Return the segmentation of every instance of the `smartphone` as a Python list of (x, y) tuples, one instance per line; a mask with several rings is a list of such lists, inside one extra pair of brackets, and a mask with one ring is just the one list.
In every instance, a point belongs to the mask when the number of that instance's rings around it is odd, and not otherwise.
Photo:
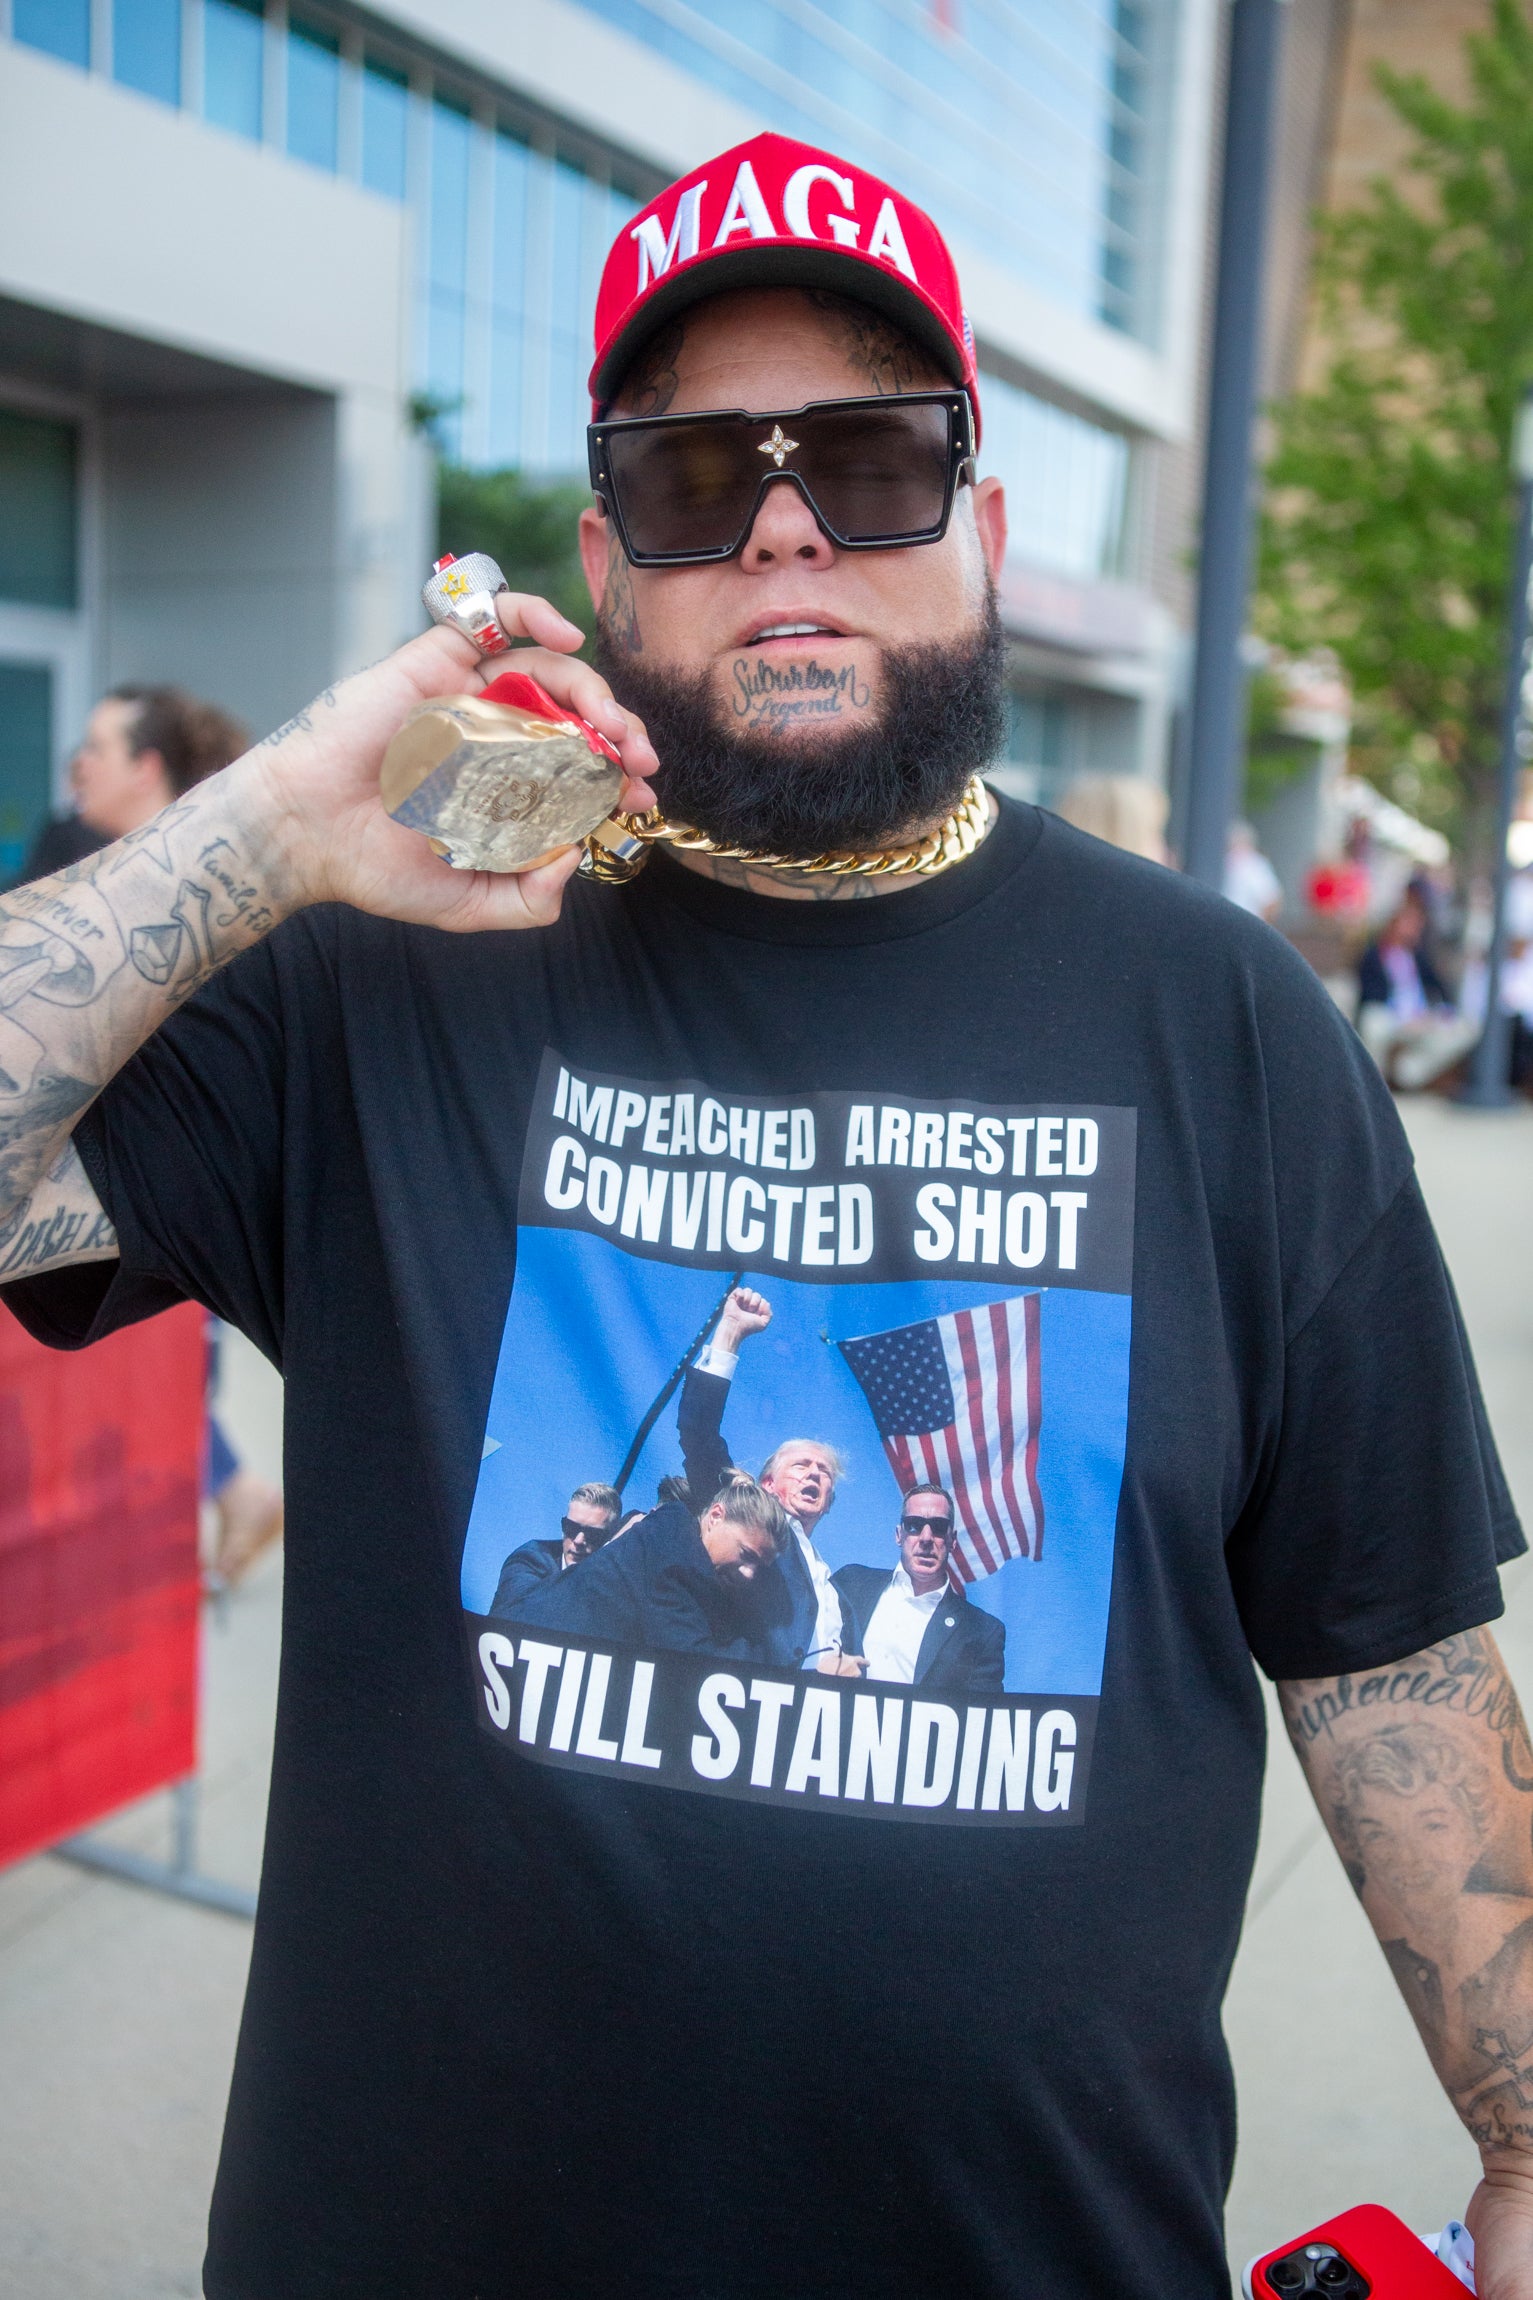
[(1244, 2279), (1248, 2300), (1464, 2300), (1466, 2287), (1404, 2222), (1383, 2206), (1361, 2204), (1254, 2260)]

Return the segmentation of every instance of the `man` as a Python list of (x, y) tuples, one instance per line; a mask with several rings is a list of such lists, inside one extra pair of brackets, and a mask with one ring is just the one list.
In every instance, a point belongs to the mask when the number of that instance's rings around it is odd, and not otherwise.
[(770, 1572), (790, 1537), (787, 1517), (780, 1504), (752, 1480), (732, 1479), (698, 1520), (677, 1503), (663, 1504), (622, 1538), (599, 1551), (579, 1574), (561, 1574), (524, 1590), (514, 1610), (520, 1622), (569, 1634), (599, 1637), (641, 1651), (668, 1650), (755, 1661), (764, 1660), (748, 1600), (753, 1584)]
[[(1315, 1780), (1370, 1671), (1400, 1722), (1423, 1713), (1485, 1771), (1491, 1832), (1528, 1841), (1533, 1772), (1501, 1755), (1519, 1712), (1485, 1624), (1501, 1610), (1496, 1562), (1523, 1547), (1404, 1139), (1375, 1069), (1302, 960), (1223, 898), (970, 785), (1001, 739), (1003, 500), (971, 464), (975, 371), (952, 259), (921, 210), (849, 161), (766, 135), (668, 187), (623, 228), (599, 295), (593, 448), (602, 499), (581, 527), (611, 688), (548, 603), (508, 593), (495, 609), (523, 667), (619, 748), (629, 810), (659, 804), (688, 837), (623, 890), (571, 882), (576, 851), (504, 879), (450, 870), (378, 803), (381, 753), (413, 706), (493, 677), (467, 637), (439, 627), (326, 694), (228, 771), (60, 883), (6, 897), (0, 945), (29, 967), (6, 1019), (42, 1051), (0, 1101), (0, 1217), (56, 1241), (7, 1297), (36, 1333), (67, 1346), (191, 1293), (236, 1320), (285, 1368), (290, 1562), (282, 1697), (257, 1936), (204, 2277), (210, 2300), (620, 2293), (632, 2300), (1100, 2300), (1105, 2293), (1227, 2294), (1221, 2211), (1235, 2137), (1219, 2015), (1255, 1844), (1265, 1722), (1250, 1655), (1281, 1682)], [(565, 1079), (658, 1078), (664, 1097), (739, 1104), (709, 1259), (707, 1164), (681, 1211), (712, 1271), (785, 1244), (855, 1314), (874, 1253), (1010, 1302), (1009, 1266), (1065, 1294), (1101, 1256), (1098, 1328), (1133, 1335), (1106, 1652), (1091, 1747), (1058, 1699), (983, 1710), (980, 1743), (953, 1705), (730, 1665), (633, 1724), (635, 1759), (581, 1759), (571, 1673), (558, 1763), (541, 1760), (554, 1636), (485, 1631), (499, 1692), (464, 1649), (460, 1551), (518, 1252), (524, 1142)], [(1503, 2123), (1473, 2117), (1485, 2175), (1470, 2208), (1485, 2300), (1533, 2300), (1533, 2110), (1518, 2007)], [(623, 1288), (579, 1375), (621, 1401), (651, 1261), (545, 1230), (534, 1241), (556, 1283)], [(924, 1422), (983, 1475), (936, 1315), (886, 1384), (891, 1447)], [(846, 1187), (793, 1179), (791, 1113), (802, 1090), (844, 1121), (814, 1141)], [(596, 1098), (575, 1145), (608, 1222), (617, 1104)], [(993, 1370), (972, 1397), (994, 1419), (1009, 1313), (966, 1325)], [(901, 1986), (913, 1941), (952, 1943), (937, 1989)], [(547, 1364), (534, 1344), (503, 1374), (534, 1399)], [(859, 1117), (881, 1099), (892, 1113), (883, 1168)]]
[(1255, 827), (1247, 821), (1235, 821), (1228, 831), (1222, 890), (1227, 899), (1268, 922), (1274, 922), (1281, 912), (1284, 896), (1280, 878), (1262, 850)]
[(488, 1611), (493, 1618), (515, 1614), (520, 1599), (547, 1580), (555, 1579), (606, 1545), (616, 1534), (622, 1513), (622, 1497), (614, 1487), (591, 1481), (575, 1489), (561, 1523), (561, 1536), (556, 1539), (537, 1539), (522, 1545), (507, 1557)]
[(121, 685), (94, 705), (69, 769), (74, 811), (51, 819), (41, 828), (23, 867), (18, 884), (60, 870), (143, 825), (191, 787), (238, 756), (248, 741), (246, 730), (220, 709), (170, 686)]
[(1429, 918), (1423, 895), (1412, 888), (1361, 953), (1358, 964), (1359, 1001), (1357, 1017), (1358, 1034), (1386, 1077), (1403, 1090), (1418, 1090), (1441, 1077), (1466, 1055), (1481, 1035), (1482, 1021), (1459, 1012), (1432, 959), (1428, 940)]
[(896, 1533), (899, 1561), (891, 1573), (858, 1563), (842, 1566), (833, 1577), (847, 1622), (847, 1654), (863, 1659), (869, 1679), (920, 1685), (928, 1691), (976, 1698), (1004, 1692), (1005, 1624), (970, 1603), (948, 1575), (956, 1524), (952, 1497), (942, 1486), (915, 1486), (904, 1496)]
[[(844, 1636), (841, 1604), (829, 1569), (815, 1544), (815, 1531), (831, 1507), (843, 1469), (837, 1449), (818, 1439), (789, 1439), (776, 1447), (760, 1472), (760, 1483), (784, 1505), (794, 1535), (757, 1593), (767, 1658), (779, 1666), (813, 1668), (824, 1674), (856, 1674), (842, 1663)], [(735, 1470), (722, 1434), (722, 1418), (742, 1342), (771, 1325), (771, 1304), (755, 1289), (740, 1286), (731, 1292), (714, 1333), (686, 1375), (677, 1412), (687, 1486), (699, 1508)]]

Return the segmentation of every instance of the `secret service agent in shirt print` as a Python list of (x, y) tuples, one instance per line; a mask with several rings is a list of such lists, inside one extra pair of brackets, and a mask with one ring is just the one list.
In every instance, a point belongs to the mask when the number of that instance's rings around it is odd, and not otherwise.
[(954, 1522), (953, 1497), (939, 1486), (916, 1486), (904, 1496), (896, 1534), (898, 1562), (892, 1571), (860, 1564), (843, 1565), (834, 1576), (847, 1628), (847, 1653), (871, 1679), (912, 1684), (958, 1696), (1000, 1695), (1004, 1688), (1005, 1624), (969, 1602), (949, 1574)]
[(572, 1493), (557, 1539), (538, 1539), (522, 1544), (506, 1557), (488, 1612), (493, 1618), (509, 1617), (516, 1612), (519, 1599), (546, 1580), (556, 1577), (600, 1551), (615, 1535), (622, 1520), (622, 1497), (609, 1485), (589, 1481)]

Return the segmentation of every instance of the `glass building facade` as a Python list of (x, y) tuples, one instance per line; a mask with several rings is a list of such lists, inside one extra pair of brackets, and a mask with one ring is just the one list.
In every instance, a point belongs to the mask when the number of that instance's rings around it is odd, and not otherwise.
[[(477, 466), (515, 465), (537, 475), (584, 473), (585, 388), (597, 280), (608, 246), (656, 184), (630, 163), (603, 159), (556, 123), (511, 116), (491, 92), (451, 82), (406, 47), (319, 6), (272, 7), (248, 0), (11, 0), (11, 37), (338, 175), (412, 210), (416, 251), (415, 362), (418, 393), (445, 454)], [(588, 0), (589, 9), (783, 129), (830, 145), (899, 180), (944, 226), (1071, 310), (1147, 337), (1153, 333), (1148, 256), (1157, 150), (1155, 101), (1174, 28), (1174, 0), (723, 0), (695, 9), (678, 0)], [(1132, 447), (1124, 434), (1066, 410), (982, 367), (983, 467), (1009, 483), (1013, 552), (1028, 563), (1082, 579), (1121, 573)]]
[(788, 134), (830, 148), (892, 180), (927, 207), (941, 227), (1067, 308), (1150, 341), (1155, 329), (1151, 240), (1160, 162), (1159, 107), (1174, 26), (1171, 0), (865, 0), (584, 0), (592, 10)]

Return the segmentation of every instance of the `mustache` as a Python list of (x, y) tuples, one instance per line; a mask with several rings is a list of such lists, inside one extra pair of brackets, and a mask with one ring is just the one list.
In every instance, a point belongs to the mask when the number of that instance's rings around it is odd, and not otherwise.
[(661, 666), (620, 649), (606, 619), (598, 615), (595, 660), (619, 703), (643, 717), (661, 762), (653, 781), (663, 810), (721, 843), (802, 860), (836, 849), (876, 849), (940, 820), (958, 804), (972, 775), (999, 755), (1005, 738), (1005, 640), (993, 584), (975, 627), (958, 640), (883, 648), (876, 692), (848, 666), (737, 655), (727, 696), (720, 697), (711, 671)]

